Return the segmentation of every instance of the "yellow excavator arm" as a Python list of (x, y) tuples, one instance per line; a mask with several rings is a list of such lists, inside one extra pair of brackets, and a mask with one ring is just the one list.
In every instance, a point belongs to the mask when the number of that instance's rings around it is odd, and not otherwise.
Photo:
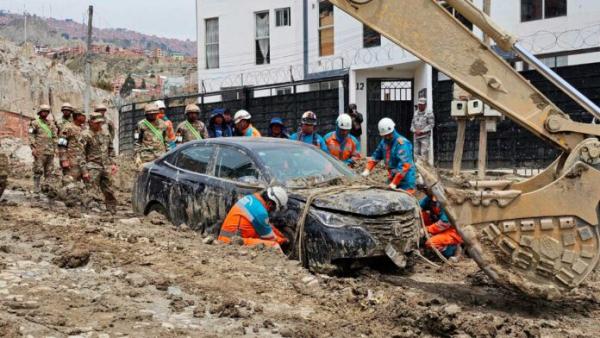
[[(427, 168), (419, 167), (430, 187), (443, 204), (468, 246), (471, 255), (488, 275), (501, 284), (514, 287), (531, 295), (549, 298), (557, 297), (580, 284), (595, 269), (600, 257), (599, 223), (600, 181), (600, 125), (575, 122), (516, 71), (487, 45), (457, 20), (437, 0), (329, 0), (336, 6), (453, 79), (456, 83), (531, 132), (562, 150), (564, 154), (542, 174), (528, 181), (506, 186), (502, 191), (476, 190), (470, 191), (443, 189), (440, 182)], [(541, 73), (594, 116), (600, 119), (600, 108), (567, 83), (520, 45), (517, 39), (504, 31), (468, 0), (447, 0), (446, 2), (489, 36), (504, 50), (512, 50)]]

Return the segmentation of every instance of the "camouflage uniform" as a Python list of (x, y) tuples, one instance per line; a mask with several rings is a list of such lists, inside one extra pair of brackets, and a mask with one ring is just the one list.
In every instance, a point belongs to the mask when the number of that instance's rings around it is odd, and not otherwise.
[(62, 166), (63, 161), (68, 161), (68, 168), (62, 168), (63, 177), (62, 184), (62, 188), (59, 192), (59, 196), (64, 200), (67, 206), (75, 205), (79, 201), (78, 197), (82, 196), (84, 189), (82, 181), (82, 169), (85, 165), (84, 149), (82, 143), (82, 134), (85, 129), (70, 122), (66, 122), (61, 129), (59, 143), (59, 159)]
[(8, 165), (9, 167), (8, 158), (6, 154), (0, 153), (0, 197), (1, 197), (7, 185), (8, 171)]
[(414, 155), (427, 159), (429, 158), (430, 144), (431, 140), (431, 136), (434, 126), (435, 122), (435, 118), (433, 112), (429, 111), (422, 111), (417, 110), (414, 114), (410, 131), (414, 133)]
[(198, 120), (192, 123), (186, 120), (178, 125), (176, 132), (177, 137), (176, 139), (178, 144), (181, 144), (201, 139), (205, 139), (209, 138), (208, 132), (206, 127), (204, 123)]
[(99, 132), (95, 132), (91, 130), (86, 130), (82, 132), (81, 139), (81, 144), (86, 163), (82, 172), (90, 175), (89, 184), (98, 186), (104, 195), (107, 210), (113, 213), (116, 212), (117, 201), (114, 195), (111, 171), (111, 166), (116, 163), (114, 161), (115, 155), (112, 140), (107, 132), (103, 129)]
[(29, 139), (30, 145), (34, 159), (33, 167), (34, 189), (38, 192), (42, 175), (44, 178), (44, 182), (42, 190), (48, 191), (49, 186), (53, 179), (54, 172), (54, 156), (56, 148), (57, 132), (56, 126), (53, 124), (38, 118), (30, 122)]
[[(166, 125), (163, 120), (158, 119), (151, 123), (145, 119), (138, 123), (135, 135), (137, 135), (135, 147), (137, 155), (142, 162), (149, 162), (154, 160), (159, 157), (167, 151), (166, 138)], [(160, 135), (161, 137), (155, 134), (148, 124), (151, 124)]]

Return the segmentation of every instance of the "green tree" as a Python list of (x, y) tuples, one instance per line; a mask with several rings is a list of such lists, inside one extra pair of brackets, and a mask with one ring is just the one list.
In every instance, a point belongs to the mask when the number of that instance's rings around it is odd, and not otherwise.
[(124, 98), (129, 96), (134, 88), (135, 88), (135, 81), (129, 73), (123, 84), (120, 91), (120, 95)]

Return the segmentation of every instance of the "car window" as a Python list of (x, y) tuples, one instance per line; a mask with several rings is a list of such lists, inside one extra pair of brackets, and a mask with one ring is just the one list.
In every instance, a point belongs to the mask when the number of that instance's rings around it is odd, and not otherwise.
[(243, 182), (254, 182), (259, 179), (260, 174), (251, 158), (246, 154), (240, 150), (228, 147), (221, 147), (216, 160), (216, 177), (232, 180)]
[(214, 148), (210, 146), (194, 146), (183, 149), (179, 152), (176, 161), (175, 165), (179, 168), (201, 174), (207, 174), (208, 166), (210, 162), (214, 152)]

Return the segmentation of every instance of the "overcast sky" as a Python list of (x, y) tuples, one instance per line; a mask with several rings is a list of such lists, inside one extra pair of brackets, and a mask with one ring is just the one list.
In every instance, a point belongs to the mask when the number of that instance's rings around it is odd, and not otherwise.
[(195, 15), (195, 0), (0, 0), (0, 9), (8, 10), (12, 12), (23, 12), (24, 8), (30, 13), (42, 16), (63, 19), (69, 18), (81, 23), (89, 5), (94, 5), (94, 26), (102, 28), (125, 28), (147, 34), (174, 38), (196, 40)]

